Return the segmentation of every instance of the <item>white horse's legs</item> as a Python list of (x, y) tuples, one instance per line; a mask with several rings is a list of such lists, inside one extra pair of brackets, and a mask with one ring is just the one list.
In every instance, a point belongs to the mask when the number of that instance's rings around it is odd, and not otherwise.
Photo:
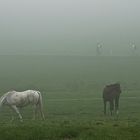
[[(14, 117), (13, 110), (10, 110), (11, 118), (10, 122), (13, 122), (14, 121)], [(12, 109), (10, 105), (9, 107)]]
[(42, 107), (41, 105), (37, 106), (39, 107), (39, 110), (41, 114), (42, 119), (45, 120), (45, 118)]
[(33, 120), (37, 119), (36, 118), (37, 110), (38, 110), (38, 106), (36, 105), (34, 105), (34, 109), (33, 116)]
[(34, 105), (33, 120), (37, 119), (36, 118), (37, 112), (39, 111), (41, 115), (42, 120), (45, 120), (44, 114), (42, 109), (40, 105)]
[(11, 106), (13, 110), (17, 113), (19, 117), (21, 122), (23, 121), (22, 116), (19, 111), (17, 107), (14, 105)]
[(43, 112), (41, 108), (41, 112), (40, 110), (42, 118), (44, 121), (45, 119), (45, 117)]

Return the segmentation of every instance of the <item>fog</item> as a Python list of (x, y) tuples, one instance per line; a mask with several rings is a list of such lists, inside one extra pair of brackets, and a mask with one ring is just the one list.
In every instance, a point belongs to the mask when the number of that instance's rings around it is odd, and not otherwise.
[(102, 55), (110, 55), (131, 55), (131, 43), (136, 45), (138, 49), (136, 54), (140, 53), (139, 47), (140, 43), (139, 39), (140, 33), (140, 27), (139, 29), (140, 22), (139, 15), (140, 11), (139, 7), (140, 1), (136, 0), (73, 0), (26, 0), (22, 1), (16, 0), (9, 1), (11, 0), (0, 0), (0, 54), (38, 54), (73, 55), (96, 55), (96, 51), (97, 43), (102, 43)]

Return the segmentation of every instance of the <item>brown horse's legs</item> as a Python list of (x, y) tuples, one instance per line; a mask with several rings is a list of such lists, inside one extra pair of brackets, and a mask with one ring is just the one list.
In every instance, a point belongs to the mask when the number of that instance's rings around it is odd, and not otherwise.
[(110, 108), (111, 116), (112, 116), (114, 108), (114, 102), (112, 101), (110, 101)]
[(106, 115), (106, 101), (104, 99), (104, 115)]
[(118, 109), (119, 107), (119, 97), (115, 99), (115, 112), (118, 116), (119, 110)]

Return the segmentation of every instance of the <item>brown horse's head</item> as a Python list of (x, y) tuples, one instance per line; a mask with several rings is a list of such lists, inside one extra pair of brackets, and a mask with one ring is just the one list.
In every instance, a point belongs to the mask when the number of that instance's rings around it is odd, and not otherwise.
[(120, 83), (115, 83), (117, 84), (113, 84), (113, 86), (116, 91), (116, 92), (121, 93), (121, 90)]

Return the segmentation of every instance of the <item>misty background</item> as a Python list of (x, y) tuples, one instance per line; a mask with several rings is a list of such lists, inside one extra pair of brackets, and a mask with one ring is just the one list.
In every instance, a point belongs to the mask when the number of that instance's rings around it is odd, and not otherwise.
[(26, 0), (22, 1), (16, 0), (9, 1), (11, 0), (0, 0), (0, 54), (42, 54), (65, 55), (96, 55), (96, 51), (97, 43), (101, 42), (102, 46), (102, 55), (110, 55), (110, 51), (114, 55), (131, 55), (131, 43), (134, 43), (137, 47), (137, 54), (140, 54), (139, 46), (140, 42), (139, 38), (140, 34), (140, 27), (139, 29), (140, 22), (139, 15), (140, 11), (139, 7), (140, 1), (136, 0), (105, 0), (107, 1), (99, 0), (34, 0)]

